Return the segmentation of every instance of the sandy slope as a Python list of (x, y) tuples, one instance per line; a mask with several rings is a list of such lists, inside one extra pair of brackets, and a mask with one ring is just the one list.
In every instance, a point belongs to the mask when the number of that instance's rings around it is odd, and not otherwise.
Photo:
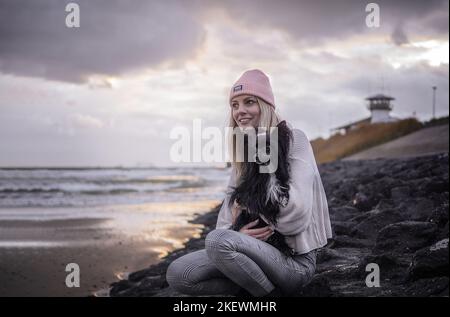
[(449, 124), (427, 128), (420, 130), (405, 136), (386, 143), (352, 155), (344, 159), (345, 160), (371, 159), (384, 157), (385, 158), (396, 158), (417, 156), (435, 153), (448, 152), (449, 148)]

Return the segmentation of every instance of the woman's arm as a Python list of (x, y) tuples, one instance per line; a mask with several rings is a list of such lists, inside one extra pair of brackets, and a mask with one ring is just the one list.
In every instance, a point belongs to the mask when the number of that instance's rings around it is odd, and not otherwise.
[(293, 129), (293, 142), (291, 146), (289, 158), (291, 167), (289, 198), (288, 204), (284, 207), (280, 207), (280, 213), (276, 229), (281, 233), (285, 235), (295, 235), (307, 229), (311, 222), (314, 196), (314, 183), (316, 180), (315, 158), (309, 141), (304, 133), (297, 129)]
[(289, 201), (286, 207), (280, 207), (280, 213), (276, 227), (276, 230), (285, 235), (296, 235), (308, 228), (311, 222), (313, 205), (313, 192), (315, 177), (314, 170), (306, 162), (298, 161), (292, 164), (294, 167), (291, 177), (293, 177), (290, 185), (289, 196)]

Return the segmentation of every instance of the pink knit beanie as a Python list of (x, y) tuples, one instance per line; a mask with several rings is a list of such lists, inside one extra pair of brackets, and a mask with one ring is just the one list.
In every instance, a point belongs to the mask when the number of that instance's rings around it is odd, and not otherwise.
[(269, 79), (262, 71), (257, 69), (245, 71), (243, 74), (236, 82), (232, 87), (230, 92), (229, 103), (234, 97), (245, 94), (253, 95), (262, 99), (268, 103), (275, 108), (275, 104), (274, 97)]

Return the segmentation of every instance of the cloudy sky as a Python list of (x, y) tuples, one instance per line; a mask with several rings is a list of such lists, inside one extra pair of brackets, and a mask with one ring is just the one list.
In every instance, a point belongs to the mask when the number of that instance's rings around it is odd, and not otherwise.
[(381, 92), (395, 97), (393, 115), (402, 118), (415, 115), (422, 120), (430, 119), (432, 106), (432, 86), (437, 86), (437, 115), (449, 115), (449, 0), (414, 1), (408, 0), (376, 1), (380, 8), (380, 27), (370, 29), (366, 24), (366, 1), (356, 0), (322, 1), (278, 0), (181, 0), (155, 1), (83, 0), (73, 1), (80, 6), (80, 28), (67, 28), (65, 6), (72, 1), (54, 0), (0, 0), (0, 166), (119, 166), (173, 165), (168, 153), (174, 141), (169, 138), (170, 131), (177, 126), (192, 127), (193, 118), (201, 118), (204, 126), (225, 128), (229, 111), (227, 96), (232, 83), (247, 69), (259, 68), (270, 76), (279, 114), (294, 126), (303, 130), (310, 139), (329, 136), (329, 128), (369, 116), (364, 97)]

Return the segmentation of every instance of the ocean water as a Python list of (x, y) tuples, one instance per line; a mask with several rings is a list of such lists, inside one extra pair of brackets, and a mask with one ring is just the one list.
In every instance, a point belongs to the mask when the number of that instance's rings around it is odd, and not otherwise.
[(0, 169), (0, 248), (47, 248), (61, 246), (86, 246), (121, 239), (132, 241), (141, 241), (153, 246), (153, 251), (160, 250), (166, 251), (172, 248), (181, 246), (188, 236), (199, 232), (199, 226), (188, 223), (195, 215), (207, 212), (223, 200), (230, 170), (225, 168), (172, 168), (54, 169)]
[(107, 232), (102, 239), (107, 242), (112, 237), (123, 236), (127, 239), (142, 240), (154, 245), (168, 243), (173, 247), (180, 247), (182, 243), (192, 231), (174, 240), (175, 232), (190, 229), (199, 227), (188, 223), (197, 214), (204, 214), (222, 201), (230, 171), (225, 168), (126, 168), (111, 169), (97, 168), (95, 169), (0, 169), (0, 248), (21, 248), (63, 246), (81, 246), (95, 244), (101, 239), (92, 232)]
[(215, 200), (223, 198), (223, 194), (229, 173), (229, 169), (219, 168), (124, 168), (112, 169), (95, 168), (91, 169), (0, 169), (0, 208), (35, 207), (93, 207), (126, 204), (138, 204), (156, 202), (174, 202), (206, 200)]
[[(110, 284), (132, 272), (156, 263), (169, 252), (182, 247), (189, 238), (200, 236), (203, 226), (189, 222), (197, 215), (208, 212), (223, 200), (230, 172), (228, 168), (151, 168), (37, 169), (0, 169), (0, 269), (3, 278), (0, 287), (0, 296), (15, 294), (22, 296), (36, 295), (43, 296), (83, 296), (109, 290)], [(67, 274), (64, 269), (66, 263), (78, 263), (82, 271), (82, 286), (78, 288), (66, 288), (64, 282)]]
[[(47, 248), (61, 246), (86, 246), (119, 239), (139, 241), (153, 245), (153, 251), (162, 250), (161, 254), (174, 247), (181, 247), (183, 241), (199, 229), (199, 225), (190, 224), (189, 220), (200, 214), (208, 212), (223, 199), (230, 172), (228, 168), (176, 168), (58, 169), (0, 169), (0, 248)], [(183, 230), (187, 233), (179, 235)]]

